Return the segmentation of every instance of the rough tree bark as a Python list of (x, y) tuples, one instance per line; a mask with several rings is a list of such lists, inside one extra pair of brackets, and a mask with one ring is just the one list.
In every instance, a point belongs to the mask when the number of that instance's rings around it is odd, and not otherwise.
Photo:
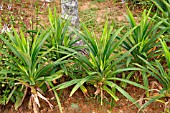
[[(71, 24), (70, 29), (71, 27), (70, 31), (71, 30), (74, 28), (79, 29), (79, 23), (78, 8), (78, 1), (76, 0), (61, 0), (61, 10), (62, 10), (61, 14), (62, 18), (66, 19), (70, 19), (71, 20)], [(80, 41), (79, 41), (74, 45), (83, 45), (83, 43), (80, 39)]]

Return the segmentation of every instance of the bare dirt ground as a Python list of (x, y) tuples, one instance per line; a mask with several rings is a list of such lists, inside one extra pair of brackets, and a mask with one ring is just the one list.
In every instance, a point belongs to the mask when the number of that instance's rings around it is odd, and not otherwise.
[[(79, 3), (80, 20), (87, 23), (91, 29), (96, 30), (94, 31), (100, 32), (100, 29), (104, 22), (105, 22), (107, 18), (109, 21), (114, 23), (116, 27), (126, 24), (128, 24), (126, 19), (124, 15), (126, 11), (125, 5), (118, 2), (119, 3), (114, 3), (113, 1), (109, 0), (105, 2), (97, 2), (94, 0), (80, 0)], [(41, 24), (48, 24), (47, 20), (48, 20), (47, 16), (48, 12), (48, 6), (53, 7), (55, 2), (56, 7), (57, 5), (57, 10), (60, 14), (60, 4), (59, 0), (56, 0), (54, 3), (35, 2), (37, 0), (20, 0), (21, 2), (12, 3), (12, 8), (9, 12), (8, 10), (4, 11), (0, 11), (0, 14), (2, 18), (2, 23), (8, 23), (10, 27), (10, 22), (9, 24), (10, 18), (6, 15), (12, 15), (14, 19), (16, 28), (23, 27), (24, 24), (27, 29), (32, 29), (31, 20), (34, 24), (37, 24), (37, 20)], [(88, 90), (92, 95), (88, 98), (87, 98), (83, 95), (81, 91), (76, 92), (73, 96), (74, 97), (69, 97), (70, 89), (68, 89), (64, 90), (61, 97), (61, 101), (64, 112), (65, 113), (108, 113), (110, 108), (110, 106), (108, 102), (109, 98), (105, 99), (104, 104), (103, 106), (100, 105), (100, 101), (99, 97), (94, 98), (94, 96), (92, 92), (94, 92), (93, 87), (89, 87)], [(118, 97), (120, 97), (120, 100), (116, 102), (115, 106), (111, 111), (111, 113), (136, 113), (138, 110), (138, 108), (126, 99), (121, 94), (117, 93)], [(29, 95), (28, 97), (24, 102), (22, 106), (20, 107), (18, 111), (15, 111), (12, 103), (8, 103), (10, 104), (3, 106), (2, 104), (0, 107), (0, 113), (32, 113), (33, 111), (27, 108)], [(41, 104), (40, 112), (43, 113), (59, 113), (59, 110), (55, 100), (51, 100), (51, 102), (54, 106), (53, 110), (51, 110), (47, 104), (48, 103), (46, 103), (42, 101)], [(147, 107), (144, 111), (147, 113), (162, 113), (163, 111), (164, 106), (161, 104), (156, 102)], [(131, 86), (128, 85), (126, 89), (127, 92), (133, 97), (137, 100), (139, 99), (144, 92), (144, 91), (138, 88)], [(141, 11), (141, 9), (137, 9), (132, 13), (139, 15)], [(4, 8), (7, 7), (7, 2), (1, 0), (0, 4), (4, 3)], [(35, 7), (40, 7), (36, 15), (36, 12)], [(47, 95), (50, 99), (53, 95)], [(22, 20), (25, 24), (20, 23)], [(91, 15), (83, 15), (89, 13)], [(35, 6), (37, 4), (36, 3), (39, 5)], [(12, 12), (14, 13), (9, 13)], [(88, 20), (91, 19), (90, 21)]]
[[(76, 92), (73, 96), (74, 97), (69, 97), (70, 90), (68, 89), (64, 90), (61, 97), (61, 101), (64, 113), (137, 113), (138, 109), (137, 107), (130, 102), (124, 97), (120, 94), (118, 92), (117, 96), (118, 95), (120, 99), (115, 104), (115, 105), (111, 111), (112, 112), (109, 112), (110, 106), (108, 102), (109, 98), (105, 99), (104, 101), (104, 105), (102, 106), (100, 105), (100, 101), (99, 97), (94, 98), (94, 97), (92, 94), (91, 97), (85, 98), (81, 91)], [(22, 106), (20, 107), (18, 111), (16, 111), (11, 103), (5, 106), (0, 106), (0, 113), (32, 113), (34, 112), (30, 109), (28, 109), (28, 97), (24, 102)], [(40, 113), (59, 113), (58, 105), (57, 105), (55, 100), (51, 100), (50, 102), (54, 105), (53, 110), (50, 109), (48, 105), (48, 104), (43, 101), (41, 103)], [(143, 110), (146, 112), (144, 113), (162, 113), (163, 111), (164, 106), (162, 104), (155, 102)], [(126, 89), (129, 94), (136, 99), (137, 99), (141, 98), (139, 97), (145, 92), (140, 89), (132, 86), (128, 86)], [(51, 97), (53, 96), (48, 94), (47, 97)], [(93, 91), (92, 87), (89, 87), (91, 91), (92, 89)]]

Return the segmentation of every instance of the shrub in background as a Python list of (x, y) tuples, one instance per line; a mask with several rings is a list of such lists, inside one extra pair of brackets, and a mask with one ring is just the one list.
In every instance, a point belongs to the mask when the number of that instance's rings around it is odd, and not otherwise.
[[(128, 14), (126, 17), (129, 22), (130, 25), (133, 30), (134, 26), (135, 28), (129, 37), (125, 38), (127, 39), (123, 41), (122, 46), (127, 50), (129, 50), (137, 44), (139, 45), (131, 52), (132, 57), (129, 57), (128, 60), (128, 65), (132, 60), (132, 62), (136, 62), (140, 64), (144, 63), (143, 62), (139, 57), (139, 56), (147, 60), (148, 60), (155, 57), (159, 55), (156, 47), (160, 45), (160, 43), (157, 43), (158, 38), (162, 36), (160, 35), (164, 35), (162, 34), (167, 31), (168, 28), (165, 28), (161, 30), (159, 28), (163, 21), (161, 21), (157, 23), (155, 23), (155, 20), (156, 14), (151, 17), (151, 18), (149, 17), (151, 12), (151, 7), (150, 9), (147, 13), (145, 9), (143, 13), (142, 14), (142, 18), (141, 16), (140, 21), (141, 22), (137, 23), (132, 14), (130, 10), (128, 8), (127, 10)], [(117, 37), (120, 39), (122, 38)]]

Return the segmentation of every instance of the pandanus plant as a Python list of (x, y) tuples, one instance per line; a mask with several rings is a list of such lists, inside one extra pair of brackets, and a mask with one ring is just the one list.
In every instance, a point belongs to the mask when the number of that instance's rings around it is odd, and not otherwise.
[[(150, 62), (146, 60), (141, 57), (140, 58), (146, 65), (147, 66), (143, 66), (139, 64), (135, 63), (135, 65), (141, 68), (143, 72), (145, 72), (149, 74), (149, 75), (154, 77), (154, 78), (159, 81), (158, 82), (154, 81), (150, 91), (152, 91), (150, 92), (154, 91), (158, 92), (151, 95), (149, 96), (151, 97), (146, 98), (148, 101), (149, 99), (149, 101), (142, 105), (140, 109), (139, 110), (139, 111), (147, 106), (153, 102), (157, 101), (165, 104), (165, 111), (166, 113), (166, 108), (169, 106), (167, 106), (170, 102), (169, 97), (170, 99), (170, 52), (168, 46), (167, 46), (165, 41), (161, 39), (160, 38), (160, 42), (161, 42), (164, 53), (165, 59), (166, 57), (166, 61), (165, 65), (161, 64), (162, 63), (158, 60), (155, 60), (155, 63), (150, 63)], [(168, 98), (168, 101), (166, 101), (162, 98)], [(156, 88), (153, 86), (157, 86), (157, 88)]]
[[(9, 60), (5, 61), (5, 65), (9, 67), (0, 71), (0, 78), (1, 80), (10, 81), (14, 81), (14, 86), (8, 98), (10, 99), (17, 89), (19, 88), (20, 92), (24, 92), (24, 94), (19, 95), (16, 97), (15, 108), (18, 109), (18, 108), (22, 103), (25, 98), (26, 94), (30, 93), (31, 94), (30, 99), (30, 105), (33, 105), (34, 111), (37, 112), (37, 108), (40, 107), (39, 99), (38, 98), (45, 100), (49, 105), (51, 109), (53, 106), (43, 94), (44, 94), (42, 90), (41, 89), (45, 84), (49, 87), (54, 85), (50, 82), (52, 81), (59, 78), (63, 75), (64, 71), (60, 70), (56, 71), (55, 73), (51, 74), (49, 72), (54, 66), (69, 62), (69, 60), (63, 60), (70, 56), (70, 55), (65, 56), (56, 60), (57, 61), (50, 62), (51, 59), (46, 57), (48, 53), (54, 49), (54, 47), (50, 48), (46, 50), (42, 49), (45, 42), (49, 37), (50, 33), (47, 29), (47, 31), (39, 32), (32, 38), (28, 37), (24, 37), (27, 36), (21, 31), (19, 35), (13, 28), (13, 34), (8, 32), (7, 35), (0, 35), (0, 39), (3, 41), (6, 46), (8, 51), (7, 51), (3, 49), (0, 50), (0, 54), (2, 54), (6, 56)], [(58, 97), (56, 91), (54, 91), (54, 93), (57, 99), (60, 109), (61, 113), (62, 112), (61, 107), (61, 105)]]
[[(75, 60), (74, 61), (79, 64), (79, 67), (82, 67), (83, 72), (82, 76), (76, 77), (73, 80), (65, 82), (53, 88), (59, 90), (70, 86), (75, 84), (70, 94), (71, 97), (75, 92), (79, 88), (85, 83), (93, 85), (96, 88), (95, 95), (100, 95), (101, 97), (101, 104), (103, 104), (102, 100), (104, 96), (104, 92), (106, 92), (111, 96), (113, 100), (118, 101), (120, 97), (116, 96), (116, 90), (117, 90), (121, 93), (128, 99), (132, 102), (135, 102), (135, 99), (134, 99), (122, 88), (118, 85), (116, 81), (122, 81), (133, 85), (144, 89), (148, 89), (141, 85), (131, 81), (117, 77), (118, 73), (125, 71), (132, 70), (139, 70), (136, 68), (125, 68), (121, 65), (121, 61), (127, 56), (128, 56), (130, 52), (134, 50), (137, 45), (133, 47), (128, 51), (123, 54), (120, 52), (116, 52), (116, 51), (125, 39), (134, 29), (131, 30), (126, 33), (122, 36), (120, 40), (116, 40), (116, 38), (121, 31), (122, 31), (123, 27), (113, 31), (113, 27), (108, 28), (108, 23), (107, 21), (104, 27), (103, 32), (100, 38), (98, 38), (89, 31), (84, 24), (80, 24), (82, 25), (82, 32), (75, 29), (75, 33), (79, 36), (78, 37), (82, 39), (86, 45), (86, 50), (88, 54), (89, 55), (83, 55), (80, 53), (75, 54), (74, 56)], [(62, 48), (69, 52), (69, 54), (75, 50), (65, 48)]]
[[(158, 8), (159, 12), (158, 11), (157, 21), (163, 21), (162, 26), (161, 24), (161, 28), (163, 28), (170, 27), (170, 0), (151, 0), (156, 6)], [(166, 32), (170, 33), (170, 29)]]
[[(136, 62), (142, 64), (143, 62), (139, 57), (139, 56), (144, 58), (144, 59), (148, 60), (159, 55), (160, 54), (157, 48), (159, 48), (160, 44), (161, 43), (156, 43), (159, 37), (160, 38), (163, 34), (163, 33), (167, 31), (168, 29), (169, 28), (160, 29), (160, 27), (163, 22), (164, 21), (155, 22), (156, 14), (151, 17), (150, 18), (152, 8), (151, 7), (148, 11), (146, 10), (143, 11), (142, 16), (139, 22), (136, 22), (135, 18), (134, 17), (129, 9), (127, 9), (127, 13), (126, 17), (129, 22), (131, 28), (135, 28), (129, 36), (129, 37), (125, 38), (127, 39), (123, 41), (122, 46), (124, 48), (127, 50), (129, 50), (137, 44), (139, 45), (131, 52), (132, 57), (130, 57), (128, 58), (128, 62), (133, 61), (131, 62)], [(121, 39), (120, 37), (119, 39)]]
[[(74, 46), (76, 45), (75, 43), (79, 40), (75, 39), (75, 38), (74, 34), (73, 29), (70, 24), (70, 19), (65, 20), (63, 19), (58, 15), (57, 14), (56, 8), (55, 7), (53, 13), (51, 9), (49, 9), (48, 19), (49, 17), (50, 27), (51, 27), (50, 32), (50, 38), (47, 39), (48, 43), (46, 45), (49, 47), (55, 47), (57, 50), (59, 46), (62, 46), (70, 48), (77, 50), (79, 50), (83, 47), (79, 46)], [(59, 58), (63, 56), (63, 54), (59, 53), (55, 53), (53, 57), (53, 59), (55, 59)]]
[[(59, 47), (62, 46), (66, 47), (71, 48), (77, 51), (81, 50), (84, 47), (80, 46), (76, 46), (77, 41), (79, 41), (80, 40), (76, 39), (75, 38), (74, 32), (70, 29), (72, 29), (70, 23), (70, 19), (65, 20), (63, 19), (58, 15), (57, 14), (56, 8), (55, 7), (53, 13), (52, 11), (49, 7), (49, 12), (48, 16), (50, 24), (51, 29), (50, 30), (50, 35), (48, 39), (47, 38), (47, 43), (44, 45), (48, 48), (52, 48), (53, 46), (55, 51), (50, 51), (50, 54), (49, 52), (48, 57), (51, 57), (53, 61), (54, 61), (66, 55), (57, 51), (59, 51)], [(67, 69), (65, 65), (64, 64), (60, 64), (60, 66), (64, 71), (65, 69), (66, 74), (68, 74), (67, 71)], [(55, 71), (56, 68), (55, 67), (53, 71)]]

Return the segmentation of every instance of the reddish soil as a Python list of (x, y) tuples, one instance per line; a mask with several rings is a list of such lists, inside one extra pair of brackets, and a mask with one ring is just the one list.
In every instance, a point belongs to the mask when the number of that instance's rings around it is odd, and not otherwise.
[[(102, 106), (100, 105), (100, 101), (99, 97), (94, 98), (94, 96), (89, 97), (85, 97), (81, 91), (77, 91), (72, 97), (69, 97), (70, 90), (69, 89), (65, 89), (67, 90), (64, 90), (61, 97), (61, 101), (64, 113), (109, 113), (110, 106), (108, 100), (110, 99), (108, 98), (104, 100), (104, 105)], [(124, 97), (121, 94), (117, 93), (118, 97), (119, 95), (120, 100), (115, 103), (115, 105), (111, 111), (111, 113), (137, 113), (138, 109), (137, 107), (130, 102)], [(20, 110), (16, 111), (15, 112), (14, 107), (11, 103), (5, 106), (0, 106), (0, 113), (32, 113), (34, 112), (30, 109), (28, 109), (28, 98), (27, 98), (19, 109)], [(59, 110), (55, 100), (49, 102), (51, 102), (54, 106), (53, 110), (51, 110), (46, 102), (42, 101), (41, 100), (41, 104), (40, 113), (59, 113)], [(155, 102), (143, 110), (146, 112), (144, 113), (162, 113), (164, 109), (164, 106), (161, 104), (157, 102)], [(140, 97), (144, 92), (144, 91), (138, 88), (132, 86), (128, 86), (126, 89), (131, 96), (138, 100)], [(51, 97), (53, 96), (48, 94), (47, 97)], [(93, 90), (93, 87), (92, 87), (87, 88)], [(90, 91), (91, 93), (92, 95), (94, 91)]]

